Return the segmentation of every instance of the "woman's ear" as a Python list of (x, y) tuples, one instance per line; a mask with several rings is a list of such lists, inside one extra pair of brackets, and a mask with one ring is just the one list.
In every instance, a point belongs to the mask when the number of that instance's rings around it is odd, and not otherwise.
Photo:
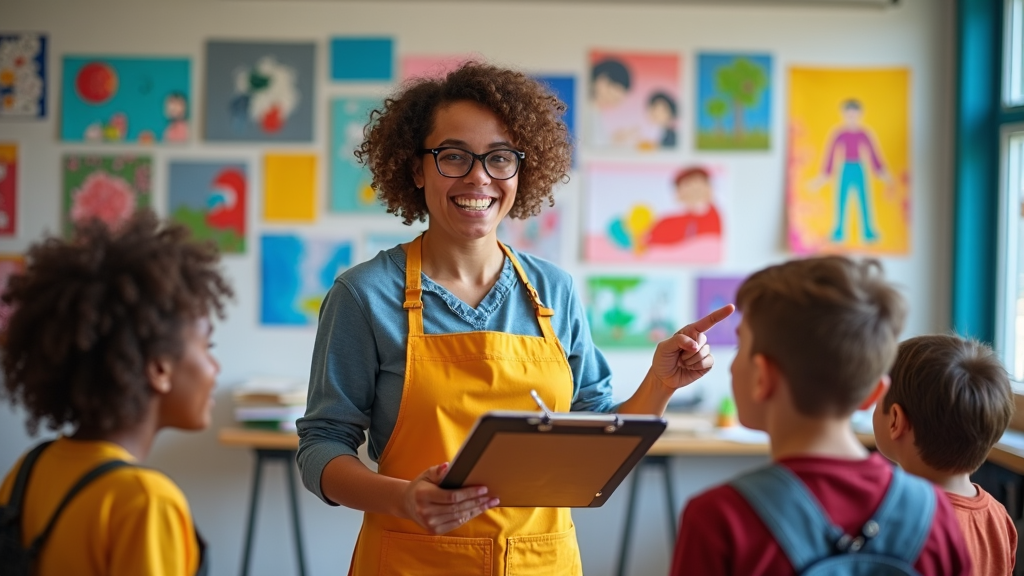
[(419, 155), (413, 157), (412, 170), (413, 179), (417, 188), (422, 189), (425, 184), (425, 179), (423, 173), (423, 157)]
[(146, 368), (147, 377), (151, 388), (158, 394), (168, 394), (171, 390), (171, 379), (172, 365), (170, 360), (166, 358), (160, 358), (148, 362)]

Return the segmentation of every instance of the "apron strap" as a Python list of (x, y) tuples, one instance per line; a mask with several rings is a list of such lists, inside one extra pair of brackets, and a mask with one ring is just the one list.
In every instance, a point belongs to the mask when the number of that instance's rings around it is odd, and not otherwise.
[(535, 308), (537, 317), (542, 333), (546, 339), (558, 341), (553, 329), (550, 319), (554, 314), (554, 310), (544, 306), (539, 297), (537, 290), (533, 287), (521, 265), (511, 250), (503, 243), (498, 241), (499, 245), (511, 262), (519, 277), (525, 286), (529, 294)]
[(406, 281), (405, 300), (403, 306), (408, 312), (409, 336), (419, 336), (423, 334), (422, 302), (421, 271), (421, 261), (422, 235), (419, 235), (409, 244), (406, 255)]

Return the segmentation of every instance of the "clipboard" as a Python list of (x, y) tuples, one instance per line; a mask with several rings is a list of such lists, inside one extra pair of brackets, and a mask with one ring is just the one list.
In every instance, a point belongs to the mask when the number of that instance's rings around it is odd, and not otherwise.
[(488, 495), (499, 498), (501, 507), (601, 507), (667, 427), (667, 421), (657, 416), (583, 413), (551, 413), (534, 393), (542, 411), (491, 411), (480, 416), (439, 485), (447, 489), (481, 485), (489, 487)]

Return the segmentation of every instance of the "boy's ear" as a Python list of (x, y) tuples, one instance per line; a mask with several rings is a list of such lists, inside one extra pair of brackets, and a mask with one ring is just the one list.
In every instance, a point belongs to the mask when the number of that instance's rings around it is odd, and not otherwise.
[(888, 375), (883, 375), (876, 384), (874, 388), (869, 395), (858, 408), (860, 410), (867, 410), (882, 399), (890, 386), (891, 380)]
[(897, 403), (893, 403), (887, 412), (886, 417), (887, 425), (889, 430), (890, 438), (895, 441), (912, 432), (912, 427), (902, 406)]
[(166, 358), (151, 360), (147, 363), (146, 371), (150, 386), (157, 394), (167, 394), (171, 389), (171, 376), (172, 368), (170, 360)]
[(752, 360), (756, 370), (755, 380), (753, 384), (752, 393), (753, 400), (757, 402), (764, 402), (774, 395), (782, 376), (776, 364), (762, 354), (753, 354)]

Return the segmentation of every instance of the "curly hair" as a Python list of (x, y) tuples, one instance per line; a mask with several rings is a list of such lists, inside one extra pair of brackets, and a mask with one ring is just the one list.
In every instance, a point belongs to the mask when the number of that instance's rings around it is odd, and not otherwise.
[(389, 213), (400, 215), (408, 226), (415, 220), (424, 221), (428, 213), (425, 198), (413, 181), (413, 161), (433, 127), (435, 112), (446, 105), (460, 101), (474, 101), (493, 111), (507, 130), (516, 148), (526, 154), (520, 169), (516, 197), (509, 214), (514, 218), (527, 218), (538, 214), (544, 201), (554, 206), (553, 187), (558, 182), (567, 182), (572, 158), (572, 144), (566, 125), (560, 118), (568, 107), (539, 82), (520, 72), (477, 62), (468, 62), (442, 79), (424, 78), (416, 79), (385, 100), (382, 108), (371, 111), (369, 124), (364, 130), (364, 140), (354, 153), (359, 161), (368, 167), (373, 175), (372, 186)]
[(33, 245), (28, 251), (26, 272), (12, 277), (2, 299), (13, 307), (3, 343), (3, 390), (14, 404), (23, 404), (28, 413), (27, 428), (34, 435), (43, 421), (53, 431), (66, 427), (105, 434), (141, 423), (153, 392), (148, 384), (147, 363), (161, 357), (179, 358), (184, 350), (184, 330), (187, 323), (213, 313), (223, 318), (223, 301), (234, 293), (218, 268), (219, 257), (213, 245), (192, 242), (189, 231), (181, 225), (162, 226), (153, 212), (142, 211), (114, 232), (96, 219), (78, 227), (71, 241), (51, 237)]

